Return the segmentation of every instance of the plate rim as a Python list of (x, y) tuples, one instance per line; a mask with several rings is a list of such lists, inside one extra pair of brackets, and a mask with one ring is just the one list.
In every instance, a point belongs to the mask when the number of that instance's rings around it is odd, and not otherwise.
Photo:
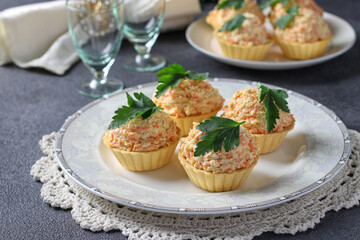
[(347, 21), (340, 17), (336, 15), (326, 12), (324, 12), (324, 17), (330, 17), (335, 19), (343, 24), (348, 26), (351, 29), (353, 37), (352, 42), (340, 50), (333, 53), (316, 58), (312, 59), (283, 62), (256, 61), (254, 61), (237, 59), (228, 57), (227, 56), (219, 55), (201, 47), (193, 41), (190, 35), (190, 31), (194, 28), (195, 24), (197, 24), (201, 21), (205, 21), (206, 17), (202, 17), (192, 22), (187, 28), (185, 32), (186, 39), (189, 44), (196, 50), (218, 61), (234, 66), (252, 69), (265, 70), (272, 70), (274, 71), (279, 70), (294, 69), (307, 67), (322, 63), (328, 61), (337, 57), (345, 53), (351, 49), (354, 45), (357, 38), (356, 33), (353, 27)]
[[(289, 95), (293, 95), (302, 99), (310, 103), (319, 108), (329, 115), (339, 128), (343, 136), (344, 146), (341, 156), (337, 164), (323, 177), (303, 188), (289, 194), (261, 202), (250, 204), (217, 208), (185, 208), (167, 207), (147, 204), (124, 198), (120, 198), (109, 193), (103, 191), (88, 183), (74, 172), (69, 166), (62, 152), (62, 147), (63, 137), (67, 129), (75, 119), (88, 109), (108, 99), (126, 92), (152, 86), (156, 86), (157, 82), (153, 82), (142, 85), (134, 86), (98, 99), (91, 102), (78, 110), (67, 118), (57, 133), (54, 148), (55, 156), (60, 166), (65, 173), (69, 177), (84, 189), (98, 196), (109, 200), (119, 204), (134, 208), (155, 212), (191, 215), (191, 214), (214, 215), (244, 212), (261, 209), (281, 204), (293, 200), (313, 191), (324, 185), (338, 173), (346, 164), (350, 156), (351, 150), (351, 141), (348, 130), (343, 122), (334, 112), (317, 101), (310, 98), (297, 92), (269, 84), (261, 83), (269, 87), (280, 89), (287, 91)], [(255, 86), (257, 82), (245, 80), (226, 78), (210, 78), (209, 81), (220, 82), (240, 82)]]

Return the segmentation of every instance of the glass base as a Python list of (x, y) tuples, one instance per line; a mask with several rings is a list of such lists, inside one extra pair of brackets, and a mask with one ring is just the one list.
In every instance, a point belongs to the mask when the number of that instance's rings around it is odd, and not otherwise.
[(128, 58), (126, 58), (123, 62), (123, 66), (128, 69), (131, 70), (139, 72), (149, 72), (157, 70), (165, 66), (166, 62), (165, 58), (161, 56), (151, 55), (150, 56), (144, 58), (139, 55), (135, 55), (137, 56), (132, 56)]
[(79, 86), (78, 91), (81, 95), (83, 95), (87, 97), (96, 98), (102, 97), (111, 93), (122, 90), (124, 86), (122, 81), (116, 79), (110, 78), (108, 78), (107, 81), (101, 82), (99, 82), (95, 80), (89, 81), (91, 82), (84, 83)]

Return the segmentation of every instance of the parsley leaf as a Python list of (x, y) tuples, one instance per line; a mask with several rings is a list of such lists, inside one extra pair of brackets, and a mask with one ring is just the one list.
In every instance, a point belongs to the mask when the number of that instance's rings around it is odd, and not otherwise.
[(189, 79), (198, 80), (204, 80), (208, 78), (209, 78), (209, 74), (207, 73), (198, 73), (191, 70), (189, 70), (187, 76)]
[(224, 24), (219, 31), (219, 32), (228, 31), (232, 31), (234, 30), (242, 27), (243, 23), (246, 19), (246, 18), (243, 14), (239, 13), (235, 16), (235, 17), (231, 19), (224, 23)]
[(281, 30), (287, 27), (294, 19), (298, 14), (298, 6), (292, 6), (294, 7), (290, 7), (287, 11), (287, 15), (282, 15), (274, 24), (274, 25), (278, 26)]
[(271, 7), (278, 3), (281, 3), (283, 7), (284, 7), (288, 4), (290, 0), (264, 0), (264, 2), (263, 0), (259, 6), (261, 10), (265, 9), (267, 7)]
[(166, 67), (164, 68), (159, 71), (156, 76), (159, 77), (158, 83), (162, 83), (157, 86), (156, 98), (158, 98), (162, 95), (171, 87), (175, 87), (179, 85), (182, 80), (186, 77), (193, 80), (204, 80), (208, 78), (210, 74), (206, 73), (198, 73), (190, 70), (186, 71), (181, 65), (177, 64), (173, 64)]
[(220, 151), (223, 146), (227, 153), (235, 147), (240, 145), (240, 125), (244, 123), (245, 121), (239, 123), (230, 119), (221, 117), (211, 116), (210, 119), (204, 121), (199, 124), (196, 129), (206, 132), (198, 139), (202, 140), (196, 144), (194, 155), (196, 157), (203, 155), (212, 150), (215, 152)]
[(243, 0), (222, 0), (217, 7), (218, 10), (226, 8), (232, 7), (236, 10), (241, 8), (244, 7), (245, 3), (245, 1)]
[(151, 99), (146, 96), (142, 93), (134, 93), (135, 98), (139, 101), (134, 100), (128, 93), (126, 93), (128, 102), (128, 106), (123, 106), (115, 111), (116, 116), (113, 116), (112, 121), (110, 124), (108, 129), (120, 128), (121, 126), (126, 124), (131, 120), (137, 117), (142, 117), (142, 119), (146, 119), (148, 118), (158, 111), (161, 107), (155, 105)]
[(277, 89), (271, 89), (265, 86), (258, 83), (258, 87), (259, 103), (263, 102), (264, 103), (265, 111), (265, 118), (267, 122), (267, 124), (266, 128), (268, 132), (268, 133), (272, 132), (275, 127), (276, 123), (276, 120), (280, 118), (279, 115), (279, 109), (283, 110), (285, 112), (289, 113), (290, 111), (288, 107), (288, 102), (284, 99), (288, 98), (288, 94), (285, 91)]

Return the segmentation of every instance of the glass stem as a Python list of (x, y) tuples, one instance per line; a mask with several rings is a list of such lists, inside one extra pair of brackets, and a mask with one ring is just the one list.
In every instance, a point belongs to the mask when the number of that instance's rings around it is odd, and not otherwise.
[(96, 89), (99, 85), (103, 85), (107, 83), (107, 77), (110, 69), (115, 60), (116, 59), (112, 59), (106, 66), (96, 66), (96, 67), (85, 64), (93, 75), (93, 79), (91, 81), (89, 85), (91, 89)]
[(148, 59), (149, 59), (150, 56), (151, 46), (143, 45), (139, 44), (135, 44), (134, 47), (137, 53), (136, 58), (135, 56), (135, 61), (139, 64), (141, 64)]
[(90, 83), (90, 88), (95, 89), (100, 85), (106, 84), (107, 80), (108, 71), (96, 71), (96, 70), (91, 68), (91, 73), (92, 71), (93, 78)]

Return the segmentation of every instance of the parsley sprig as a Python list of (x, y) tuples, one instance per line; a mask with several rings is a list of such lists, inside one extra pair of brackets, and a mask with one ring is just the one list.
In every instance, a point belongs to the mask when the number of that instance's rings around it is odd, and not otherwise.
[(244, 7), (245, 3), (245, 0), (223, 0), (218, 4), (217, 8), (218, 10), (232, 7), (236, 10), (241, 8)]
[(120, 128), (121, 126), (126, 124), (131, 120), (141, 116), (143, 118), (141, 119), (146, 119), (153, 115), (155, 113), (160, 109), (163, 109), (160, 107), (155, 105), (153, 101), (142, 93), (134, 93), (135, 98), (139, 101), (134, 100), (128, 93), (126, 93), (128, 102), (128, 106), (123, 106), (115, 111), (116, 116), (113, 116), (112, 121), (110, 124), (108, 129)]
[(279, 113), (279, 109), (283, 110), (285, 112), (289, 113), (290, 111), (288, 107), (288, 102), (284, 99), (288, 98), (288, 94), (284, 91), (279, 89), (271, 89), (265, 86), (258, 83), (258, 89), (259, 103), (263, 102), (265, 109), (265, 118), (267, 122), (266, 128), (268, 132), (269, 133), (273, 131), (275, 127), (276, 123), (276, 120), (280, 118)]
[(243, 14), (239, 13), (235, 16), (235, 17), (231, 19), (224, 23), (224, 24), (219, 31), (219, 32), (228, 31), (232, 31), (236, 29), (241, 28), (243, 24), (246, 19), (246, 18)]
[(292, 6), (294, 7), (290, 7), (287, 11), (287, 15), (282, 15), (274, 24), (274, 25), (278, 26), (281, 30), (287, 27), (294, 19), (298, 14), (298, 6)]
[(206, 73), (198, 73), (191, 70), (186, 71), (181, 65), (177, 64), (173, 64), (166, 67), (164, 68), (159, 71), (156, 76), (159, 77), (158, 82), (158, 83), (162, 83), (157, 86), (156, 98), (158, 98), (162, 95), (171, 87), (175, 87), (179, 85), (181, 81), (185, 78), (188, 78), (192, 80), (204, 80), (208, 78), (210, 74)]
[(212, 150), (215, 152), (220, 151), (223, 146), (226, 152), (228, 152), (236, 146), (239, 146), (240, 142), (240, 125), (246, 121), (240, 122), (240, 123), (227, 118), (213, 116), (209, 119), (204, 121), (197, 125), (196, 129), (206, 132), (198, 139), (202, 140), (196, 144), (194, 155), (196, 157), (203, 155)]
[(267, 7), (271, 7), (278, 3), (281, 3), (283, 7), (284, 7), (288, 4), (290, 0), (264, 0), (264, 2), (263, 0), (259, 6), (261, 10), (265, 9)]

